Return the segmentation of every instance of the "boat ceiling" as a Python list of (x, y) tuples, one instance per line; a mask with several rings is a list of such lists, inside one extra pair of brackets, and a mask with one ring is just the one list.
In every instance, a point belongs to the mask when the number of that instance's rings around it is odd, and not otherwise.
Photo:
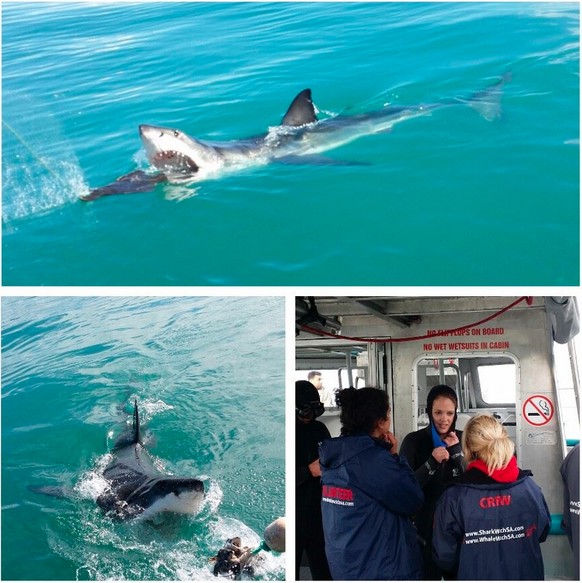
[[(499, 310), (517, 300), (520, 296), (315, 296), (301, 296), (296, 298), (296, 319), (298, 338), (317, 337), (305, 330), (304, 326), (337, 334), (344, 329), (358, 330), (361, 336), (365, 336), (367, 329), (376, 329), (384, 322), (392, 331), (405, 330), (421, 322), (424, 316), (438, 314), (477, 313), (486, 315)], [(536, 297), (532, 305), (542, 307), (544, 303), (544, 297)], [(513, 309), (532, 309), (524, 301)]]

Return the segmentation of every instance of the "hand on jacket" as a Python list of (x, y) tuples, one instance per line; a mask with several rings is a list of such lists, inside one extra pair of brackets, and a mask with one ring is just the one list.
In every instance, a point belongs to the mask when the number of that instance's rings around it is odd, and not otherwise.
[(438, 463), (442, 463), (444, 461), (448, 461), (450, 456), (449, 453), (446, 448), (441, 446), (441, 447), (434, 448), (432, 452), (432, 456)]
[(457, 434), (453, 431), (452, 431), (448, 433), (448, 434), (443, 440), (447, 445), (447, 447), (450, 447), (454, 445), (459, 443), (459, 440)]

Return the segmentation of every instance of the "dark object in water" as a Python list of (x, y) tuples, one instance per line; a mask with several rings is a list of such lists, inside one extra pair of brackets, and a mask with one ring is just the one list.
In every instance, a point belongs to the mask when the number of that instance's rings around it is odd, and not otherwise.
[(251, 547), (243, 547), (240, 537), (235, 537), (227, 540), (223, 548), (219, 550), (216, 556), (211, 558), (210, 561), (215, 562), (213, 572), (215, 576), (221, 575), (229, 577), (235, 580), (240, 580), (242, 573), (252, 577), (254, 575), (253, 556)]
[(103, 196), (111, 195), (128, 194), (152, 191), (156, 185), (167, 180), (166, 176), (163, 173), (151, 174), (138, 170), (120, 177), (113, 182), (105, 186), (91, 190), (88, 194), (81, 196), (80, 199), (85, 202), (94, 200)]

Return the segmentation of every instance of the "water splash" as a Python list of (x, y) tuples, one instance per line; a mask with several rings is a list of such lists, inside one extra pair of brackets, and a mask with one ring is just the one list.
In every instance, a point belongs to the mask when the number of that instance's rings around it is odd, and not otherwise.
[[(2, 180), (3, 188), (3, 208), (2, 217), (4, 222), (9, 222), (13, 220), (41, 213), (77, 200), (80, 193), (89, 190), (78, 164), (74, 162), (44, 158), (42, 166), (38, 161), (27, 159), (27, 155), (23, 154), (18, 157), (18, 165), (3, 164)], [(53, 170), (50, 174), (46, 171), (47, 166)]]
[[(262, 538), (244, 523), (234, 518), (220, 516), (217, 511), (223, 495), (220, 485), (212, 480), (200, 515), (186, 518), (169, 514), (157, 521), (134, 520), (124, 523), (118, 523), (104, 516), (96, 506), (88, 509), (86, 500), (79, 500), (71, 514), (55, 517), (57, 523), (46, 528), (47, 542), (52, 551), (75, 564), (75, 579), (81, 580), (208, 580), (213, 576), (209, 559), (223, 546), (226, 539), (239, 535), (245, 546), (257, 548)], [(285, 578), (285, 556), (261, 551), (256, 563), (254, 580), (281, 580)], [(110, 456), (106, 455), (98, 458), (96, 470), (85, 474), (76, 489), (82, 499), (93, 498), (100, 493), (101, 485), (98, 476), (99, 470), (108, 463)]]
[(186, 186), (172, 183), (165, 186), (165, 200), (179, 202), (189, 199), (198, 195), (199, 193), (199, 188), (197, 187)]
[(73, 491), (82, 499), (95, 500), (108, 489), (108, 482), (103, 478), (103, 473), (108, 464), (112, 461), (113, 457), (111, 454), (104, 454), (98, 458), (94, 468), (82, 475), (78, 483), (74, 486)]
[(15, 104), (9, 102), (5, 104), (2, 118), (3, 136), (2, 179), (3, 203), (3, 221), (8, 222), (12, 220), (39, 213), (58, 207), (76, 200), (79, 194), (89, 190), (76, 155), (71, 144), (63, 133), (57, 120), (45, 107), (26, 96), (19, 96), (19, 102), (28, 103), (28, 111), (35, 111), (35, 116), (24, 118), (12, 113)]
[(147, 399), (143, 401), (138, 403), (141, 418), (145, 422), (149, 421), (155, 416), (166, 411), (175, 409), (173, 408), (175, 407), (166, 403), (160, 399), (155, 400)]

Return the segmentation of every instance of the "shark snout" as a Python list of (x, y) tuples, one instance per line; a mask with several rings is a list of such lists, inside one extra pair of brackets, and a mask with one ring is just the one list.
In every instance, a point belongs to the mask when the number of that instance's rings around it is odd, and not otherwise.
[(173, 130), (163, 127), (143, 124), (139, 126), (139, 133), (140, 137), (145, 143), (149, 142), (154, 143), (168, 136), (173, 135)]
[(195, 174), (199, 169), (196, 159), (197, 152), (193, 146), (193, 141), (180, 131), (176, 129), (142, 124), (139, 128), (139, 133), (149, 162), (156, 168), (170, 174), (188, 175)]
[(152, 152), (156, 152), (155, 139), (156, 134), (159, 136), (159, 131), (157, 134), (154, 130), (154, 126), (146, 125), (139, 125), (139, 134), (143, 144), (146, 148), (148, 155)]
[(154, 138), (154, 137), (158, 137), (163, 135), (162, 128), (158, 128), (154, 126), (142, 124), (143, 125), (139, 125), (139, 134), (142, 139), (150, 140)]
[(153, 139), (159, 139), (165, 137), (169, 138), (170, 137), (181, 139), (183, 135), (179, 130), (171, 128), (166, 127), (143, 124), (139, 126), (139, 133), (142, 138)]

